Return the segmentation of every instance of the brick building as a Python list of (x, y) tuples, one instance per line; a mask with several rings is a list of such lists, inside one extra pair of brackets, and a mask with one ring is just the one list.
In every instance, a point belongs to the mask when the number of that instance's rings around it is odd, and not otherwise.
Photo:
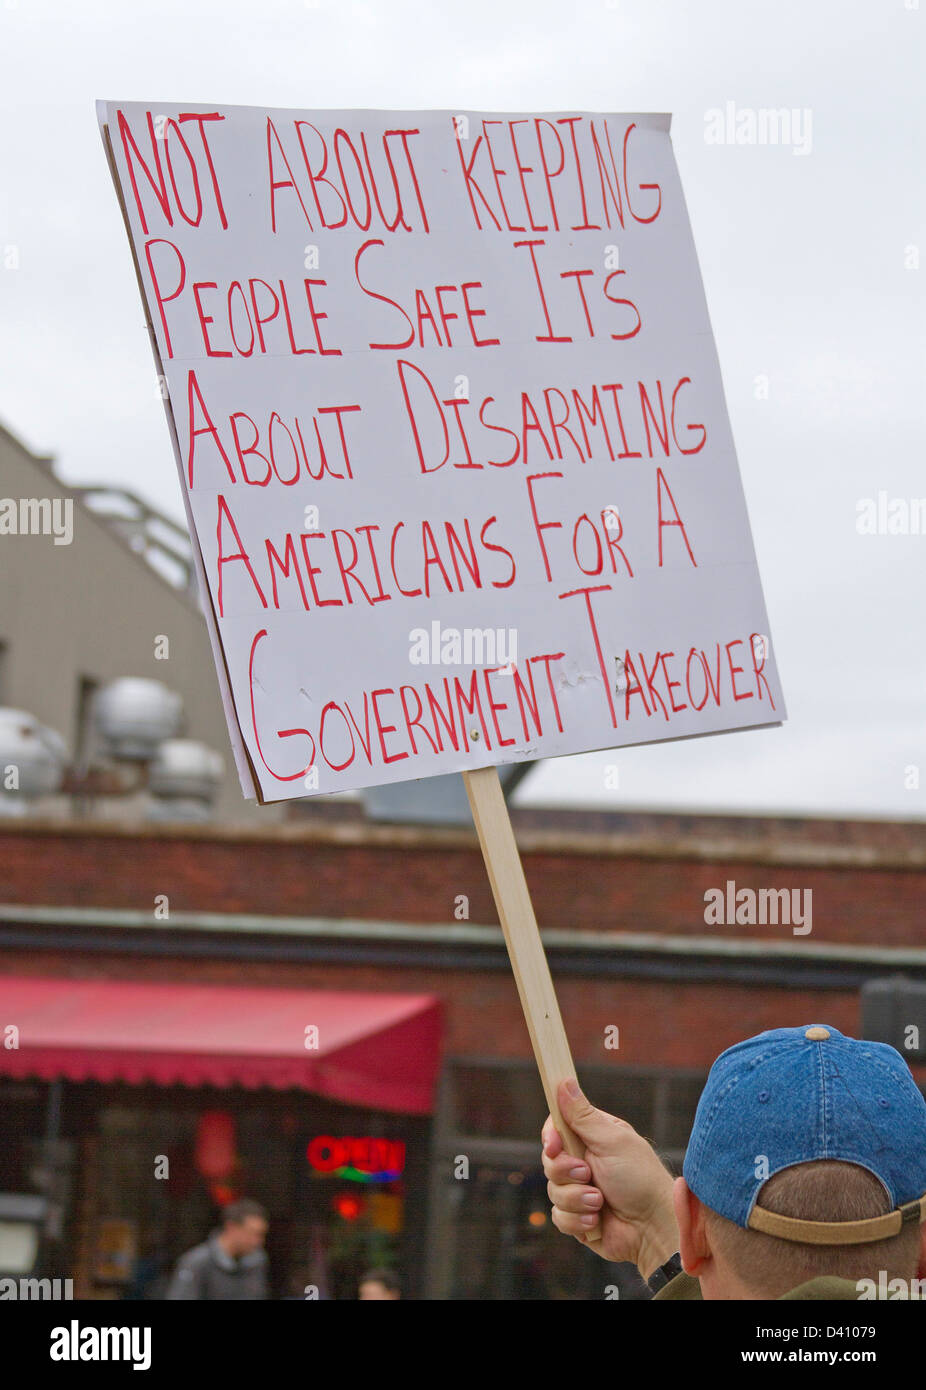
[[(223, 1085), (161, 1084), (153, 1052), (183, 1052), (184, 1036), (160, 1036), (148, 1002), (138, 1016), (139, 1047), (153, 1054), (129, 1076), (121, 1063), (78, 1065), (87, 1038), (65, 1038), (68, 1062), (30, 1072), (29, 1047), (49, 1010), (24, 1023), (19, 1053), (0, 1050), (1, 1189), (28, 1194), (48, 1178), (61, 1217), (49, 1251), (86, 1296), (113, 1297), (125, 1290), (125, 1260), (168, 1261), (205, 1231), (221, 1198), (198, 1169), (204, 1115), (232, 1114), (239, 1167), (230, 1178), (271, 1208), (271, 1263), (277, 1295), (308, 1281), (346, 1297), (361, 1265), (382, 1260), (399, 1265), (408, 1295), (429, 1298), (602, 1297), (605, 1283), (619, 1283), (626, 1298), (643, 1294), (627, 1267), (605, 1266), (552, 1230), (539, 1160), (539, 1131), (546, 1109), (475, 835), (453, 828), (370, 824), (357, 804), (305, 802), (286, 824), (254, 828), (19, 821), (0, 824), (0, 1031), (18, 1020), (4, 1016), (25, 980), (47, 991), (60, 982), (208, 988), (218, 1011), (241, 990), (303, 991), (306, 999), (406, 998), (409, 1016), (432, 1020), (415, 1042), (423, 1078), (418, 1098), (348, 1105), (304, 1082), (264, 1085), (233, 1069)], [(920, 823), (515, 810), (513, 819), (580, 1079), (595, 1102), (631, 1120), (678, 1167), (704, 1077), (719, 1050), (765, 1028), (821, 1021), (859, 1036), (862, 987), (876, 978), (926, 979), (921, 927), (926, 865), (926, 826)], [(802, 922), (705, 921), (705, 894), (728, 886), (802, 894)], [(402, 1174), (352, 1186), (323, 1142), (361, 1136), (405, 1153)], [(385, 1085), (399, 1042), (386, 1031), (355, 1070), (372, 1067)], [(258, 1054), (267, 1017), (245, 1007), (237, 1027)], [(157, 1181), (153, 1165), (159, 1155), (171, 1159), (170, 1182)], [(909, 1054), (918, 1084), (926, 1083), (916, 1049)]]

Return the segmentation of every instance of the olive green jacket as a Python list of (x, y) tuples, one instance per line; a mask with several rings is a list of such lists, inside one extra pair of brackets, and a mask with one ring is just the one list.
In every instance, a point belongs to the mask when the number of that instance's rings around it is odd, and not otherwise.
[[(858, 1301), (860, 1296), (856, 1281), (830, 1276), (823, 1276), (807, 1281), (779, 1297), (784, 1300), (844, 1301)], [(654, 1300), (702, 1300), (700, 1284), (696, 1278), (683, 1272), (678, 1275), (654, 1295)], [(892, 1297), (886, 1290), (878, 1289), (878, 1297)]]

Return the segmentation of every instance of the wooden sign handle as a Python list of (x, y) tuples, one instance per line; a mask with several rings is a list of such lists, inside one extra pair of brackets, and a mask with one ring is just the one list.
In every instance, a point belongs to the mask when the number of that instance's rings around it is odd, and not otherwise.
[[(520, 998), (549, 1111), (568, 1154), (584, 1160), (585, 1146), (563, 1120), (555, 1097), (558, 1085), (576, 1074), (547, 962), (496, 766), (490, 766), (462, 774)], [(585, 1241), (592, 1244), (601, 1238), (600, 1226), (585, 1235)]]

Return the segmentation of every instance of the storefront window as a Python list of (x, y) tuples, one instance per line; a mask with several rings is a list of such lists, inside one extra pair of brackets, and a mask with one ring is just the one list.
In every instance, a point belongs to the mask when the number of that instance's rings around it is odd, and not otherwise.
[[(577, 1242), (565, 1239), (553, 1226), (540, 1155), (540, 1134), (548, 1109), (534, 1064), (526, 1062), (450, 1061), (445, 1068), (435, 1145), (429, 1268), (430, 1297), (489, 1300), (649, 1298), (649, 1292), (633, 1266), (591, 1259)], [(579, 1073), (586, 1092), (600, 1108), (621, 1116), (653, 1143), (672, 1171), (679, 1171), (705, 1074), (638, 1068), (585, 1067)]]
[[(413, 1297), (418, 1295), (423, 1262), (429, 1121), (342, 1106), (305, 1093), (114, 1086), (78, 1088), (95, 1091), (95, 1123), (83, 1150), (77, 1256), (84, 1296), (100, 1298), (162, 1298), (176, 1259), (219, 1227), (222, 1208), (240, 1197), (253, 1198), (267, 1209), (271, 1296), (275, 1298), (357, 1298), (359, 1278), (372, 1267), (393, 1270)], [(407, 1200), (407, 1177), (413, 1175), (411, 1201)]]

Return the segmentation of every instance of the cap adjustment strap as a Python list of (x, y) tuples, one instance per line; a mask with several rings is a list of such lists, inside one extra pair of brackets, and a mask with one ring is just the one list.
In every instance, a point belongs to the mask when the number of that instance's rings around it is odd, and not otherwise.
[(898, 1234), (905, 1224), (915, 1221), (919, 1223), (926, 1221), (926, 1194), (920, 1198), (905, 1204), (879, 1217), (847, 1222), (820, 1222), (787, 1217), (755, 1205), (748, 1219), (748, 1228), (794, 1242), (827, 1245), (843, 1245), (868, 1243), (885, 1239)]

